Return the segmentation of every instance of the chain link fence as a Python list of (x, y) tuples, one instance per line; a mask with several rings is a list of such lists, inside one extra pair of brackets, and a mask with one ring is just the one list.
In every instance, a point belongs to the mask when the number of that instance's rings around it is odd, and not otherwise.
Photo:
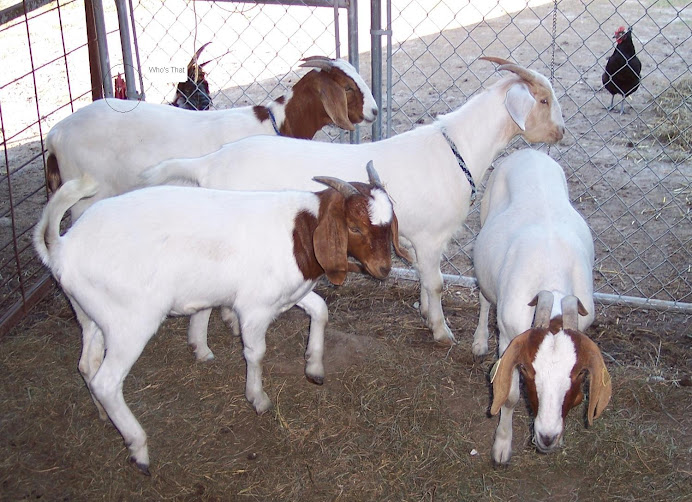
[[(562, 143), (548, 150), (567, 172), (573, 202), (592, 228), (596, 246), (596, 293), (603, 303), (624, 302), (632, 308), (655, 308), (659, 318), (679, 311), (686, 327), (692, 306), (692, 123), (692, 78), (689, 61), (692, 50), (692, 1), (526, 1), (508, 0), (456, 1), (393, 0), (381, 2), (383, 27), (371, 12), (371, 2), (316, 0), (237, 2), (132, 0), (130, 7), (138, 90), (148, 102), (172, 102), (178, 79), (152, 73), (151, 67), (184, 66), (199, 47), (211, 41), (200, 57), (210, 85), (213, 109), (264, 103), (285, 93), (305, 71), (298, 69), (300, 58), (315, 55), (356, 58), (366, 83), (383, 74), (381, 123), (372, 129), (361, 126), (358, 142), (401, 133), (462, 105), (469, 97), (499, 78), (492, 64), (477, 60), (480, 55), (493, 55), (513, 60), (550, 77), (562, 106), (568, 132)], [(27, 235), (47, 197), (39, 179), (43, 172), (42, 141), (50, 126), (73, 109), (64, 107), (57, 114), (31, 110), (54, 91), (57, 77), (47, 75), (48, 84), (18, 86), (13, 77), (0, 83), (3, 118), (16, 99), (28, 100), (30, 105), (16, 108), (33, 116), (32, 141), (20, 141), (3, 129), (6, 190), (2, 195), (0, 216), (3, 256), (0, 271), (4, 287), (3, 310), (24, 297), (16, 292), (22, 275), (39, 274), (13, 263), (34, 260)], [(607, 110), (611, 97), (602, 87), (601, 75), (614, 46), (613, 34), (619, 26), (631, 26), (642, 67), (642, 85), (626, 102), (623, 114)], [(469, 284), (474, 271), (469, 257), (479, 224), (477, 206), (469, 218), (465, 231), (450, 245), (442, 265), (448, 283)], [(17, 226), (8, 195), (29, 184), (12, 180), (15, 173), (32, 171), (39, 181), (38, 188), (26, 188), (37, 200), (24, 203), (24, 224)], [(83, 17), (74, 17), (57, 29), (68, 41), (62, 59), (85, 58)], [(118, 17), (114, 5), (105, 5), (104, 14), (113, 76), (124, 70), (119, 51)], [(70, 74), (82, 87), (66, 100), (77, 108), (88, 101), (88, 70), (82, 65)], [(2, 25), (1, 37), (25, 38), (18, 30), (31, 31), (32, 20), (21, 27)], [(334, 128), (327, 128), (315, 138), (324, 141), (350, 141)], [(29, 167), (16, 159), (29, 142), (36, 151)], [(34, 63), (23, 75), (26, 81), (41, 74), (43, 66)], [(388, 51), (371, 50), (371, 40), (376, 46), (392, 42)], [(518, 140), (508, 150), (526, 146)], [(64, 44), (45, 40), (54, 49)], [(37, 41), (26, 37), (29, 48)]]

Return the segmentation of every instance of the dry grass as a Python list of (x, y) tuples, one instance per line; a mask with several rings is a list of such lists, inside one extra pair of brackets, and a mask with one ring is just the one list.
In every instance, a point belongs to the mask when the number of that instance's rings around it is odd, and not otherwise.
[(688, 76), (680, 79), (674, 83), (654, 100), (656, 114), (659, 118), (653, 129), (656, 138), (666, 147), (675, 147), (685, 152), (692, 152), (692, 77)]
[(269, 329), (264, 386), (275, 405), (273, 411), (258, 417), (244, 400), (244, 367), (240, 340), (231, 337), (218, 318), (213, 315), (209, 341), (217, 357), (211, 364), (196, 364), (185, 344), (186, 319), (168, 320), (126, 379), (125, 398), (149, 435), (153, 477), (146, 478), (127, 465), (127, 451), (118, 432), (109, 423), (101, 423), (76, 368), (80, 348), (79, 331), (68, 305), (58, 292), (0, 343), (0, 365), (3, 375), (0, 391), (0, 498), (4, 500), (298, 500), (307, 501), (340, 500), (660, 500), (661, 492), (671, 501), (687, 499), (692, 488), (690, 394), (689, 330), (685, 331), (685, 319), (673, 316), (658, 324), (645, 313), (602, 316), (589, 333), (603, 349), (615, 384), (614, 398), (606, 412), (589, 430), (584, 427), (583, 406), (569, 416), (564, 449), (552, 455), (538, 455), (529, 442), (529, 416), (522, 406), (515, 415), (514, 457), (508, 469), (494, 469), (488, 456), (497, 419), (486, 417), (490, 394), (486, 376), (493, 358), (475, 362), (469, 350), (477, 313), (476, 297), (470, 290), (448, 289), (443, 298), (448, 319), (460, 342), (451, 350), (434, 345), (412, 306), (417, 299), (417, 284), (404, 281), (381, 284), (365, 279), (350, 279), (343, 288), (317, 287), (329, 304), (325, 386), (311, 385), (302, 374), (308, 317), (296, 308), (286, 313)]

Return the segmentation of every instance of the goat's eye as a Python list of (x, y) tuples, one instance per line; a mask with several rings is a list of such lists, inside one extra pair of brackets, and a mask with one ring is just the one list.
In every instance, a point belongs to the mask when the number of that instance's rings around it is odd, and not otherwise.
[(357, 234), (362, 234), (361, 230), (357, 227), (351, 226), (349, 229), (352, 233)]
[(548, 104), (548, 100), (545, 98), (541, 99), (540, 103), (546, 105)]

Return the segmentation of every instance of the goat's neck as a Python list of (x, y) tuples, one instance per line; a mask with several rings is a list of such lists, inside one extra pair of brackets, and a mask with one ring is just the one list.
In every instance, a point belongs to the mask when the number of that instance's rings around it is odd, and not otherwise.
[(312, 139), (317, 132), (325, 126), (332, 123), (331, 119), (325, 110), (318, 92), (312, 87), (305, 84), (304, 78), (296, 83), (291, 94), (285, 100), (284, 108), (285, 112), (285, 120), (280, 127), (280, 131), (282, 135), (297, 138), (308, 139)]
[[(477, 183), (480, 182), (486, 171), (497, 156), (517, 134), (519, 130), (510, 117), (502, 103), (505, 95), (500, 96), (492, 89), (474, 97), (459, 109), (439, 118), (440, 125), (446, 129), (448, 135), (454, 142)], [(488, 113), (492, 110), (499, 110), (501, 113)]]

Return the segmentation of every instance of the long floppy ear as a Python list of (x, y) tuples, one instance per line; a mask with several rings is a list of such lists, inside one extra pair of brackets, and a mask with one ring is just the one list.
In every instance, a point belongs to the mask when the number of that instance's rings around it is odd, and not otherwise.
[(526, 120), (535, 102), (534, 98), (526, 84), (518, 83), (510, 87), (506, 94), (505, 105), (508, 112), (513, 120), (522, 131), (525, 131), (526, 125)]
[(342, 87), (329, 78), (320, 78), (320, 88), (319, 92), (321, 101), (326, 112), (334, 124), (343, 129), (351, 131), (355, 130), (354, 126), (350, 121), (348, 117), (348, 113), (346, 93)]
[(407, 263), (412, 264), (414, 263), (413, 259), (406, 249), (400, 246), (398, 230), (398, 222), (395, 212), (392, 215), (392, 220), (390, 228), (393, 246), (396, 255), (405, 260)]
[(348, 241), (348, 236), (345, 217), (345, 200), (344, 196), (335, 191), (313, 234), (313, 245), (317, 261), (324, 270), (329, 281), (336, 285), (340, 285), (344, 282), (348, 269), (347, 247)]
[(510, 392), (513, 374), (515, 367), (522, 362), (524, 356), (525, 348), (528, 338), (532, 330), (529, 329), (516, 337), (512, 340), (505, 351), (496, 363), (491, 372), (491, 382), (493, 386), (493, 400), (490, 411), (491, 415), (496, 415), (507, 400)]
[(593, 420), (601, 415), (612, 397), (612, 381), (606, 367), (599, 347), (587, 336), (577, 332), (576, 334), (581, 340), (581, 348), (583, 349), (584, 367), (587, 368), (590, 374), (589, 401), (587, 416), (588, 424), (593, 426)]

